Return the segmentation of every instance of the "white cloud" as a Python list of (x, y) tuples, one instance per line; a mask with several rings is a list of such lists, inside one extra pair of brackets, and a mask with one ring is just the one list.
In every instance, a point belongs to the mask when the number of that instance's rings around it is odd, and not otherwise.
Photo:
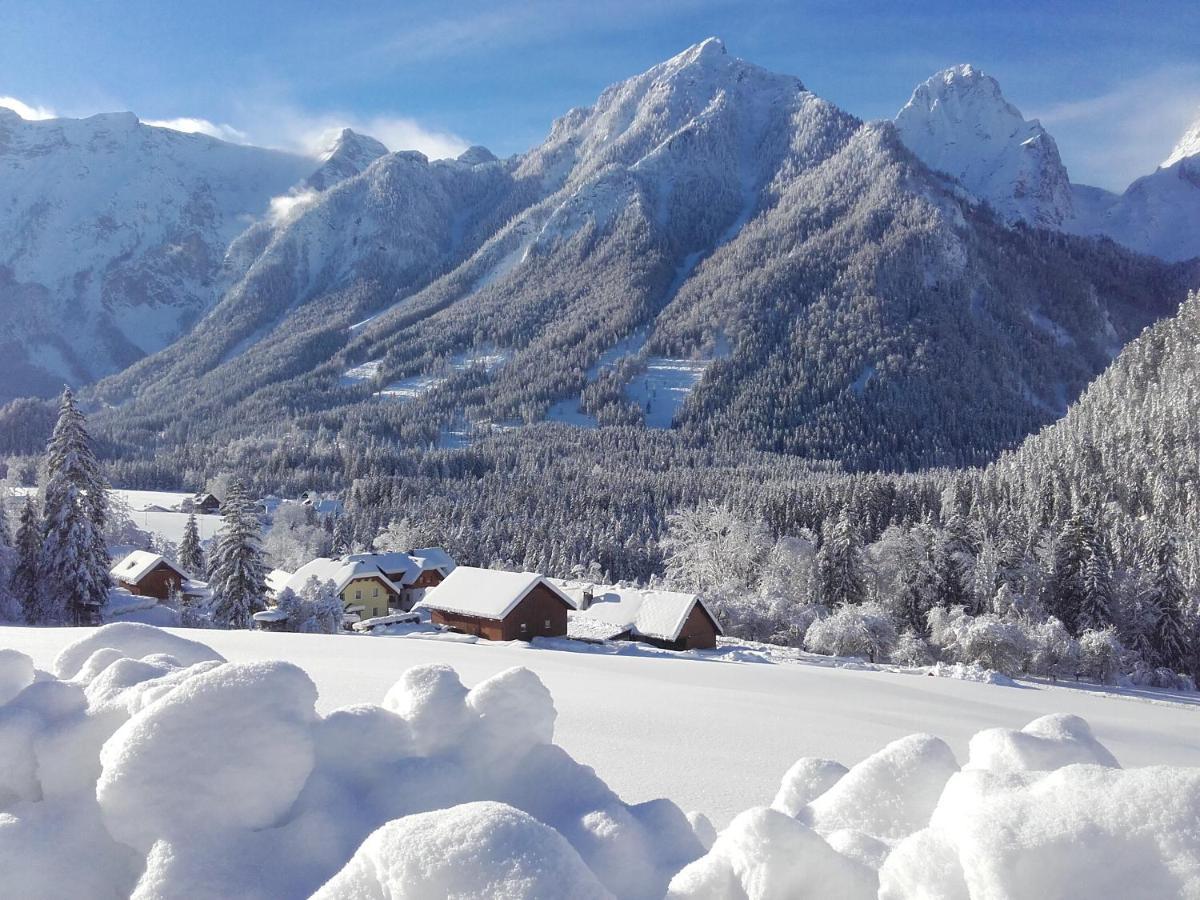
[(392, 151), (419, 150), (431, 159), (456, 157), (470, 145), (469, 141), (452, 132), (430, 128), (409, 117), (385, 115), (366, 117), (336, 113), (317, 114), (286, 107), (276, 107), (248, 116), (257, 123), (250, 135), (256, 143), (316, 156), (326, 153), (341, 130), (347, 128), (379, 140)]
[(268, 218), (272, 225), (278, 225), (298, 214), (304, 208), (313, 202), (320, 195), (316, 190), (307, 189), (305, 190), (297, 190), (287, 194), (271, 198), (269, 203)]
[(158, 120), (144, 120), (144, 124), (151, 126), (164, 128), (187, 133), (198, 133), (234, 143), (248, 143), (248, 137), (244, 132), (227, 124), (217, 124), (203, 118), (187, 117)]
[(14, 111), (24, 119), (29, 120), (42, 120), (56, 117), (56, 113), (48, 107), (28, 104), (14, 97), (8, 96), (0, 96), (0, 106)]
[(1073, 181), (1120, 191), (1136, 178), (1152, 173), (1166, 158), (1186, 130), (1200, 116), (1200, 65), (1164, 67), (1125, 82), (1107, 93), (1085, 99), (1055, 104), (1035, 114), (1056, 139)]

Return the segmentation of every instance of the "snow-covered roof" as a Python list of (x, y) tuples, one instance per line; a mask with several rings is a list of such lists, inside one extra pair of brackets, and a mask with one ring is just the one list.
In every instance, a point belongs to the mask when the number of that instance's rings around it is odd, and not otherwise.
[(270, 571), (266, 577), (266, 585), (268, 590), (273, 594), (277, 594), (285, 588), (292, 577), (294, 573), (281, 569), (277, 568)]
[(578, 640), (593, 641), (604, 641), (613, 639), (630, 630), (628, 627), (576, 614), (568, 616), (567, 637)]
[(570, 607), (575, 608), (572, 599), (548, 579), (537, 573), (504, 571), (458, 566), (438, 585), (429, 591), (417, 607), (496, 620), (503, 619), (539, 584), (544, 584)]
[(421, 567), (408, 555), (401, 552), (354, 554), (338, 558), (318, 558), (300, 567), (286, 582), (285, 586), (298, 594), (311, 577), (315, 577), (319, 580), (333, 582), (339, 593), (353, 580), (368, 578), (379, 578), (392, 590), (398, 593), (404, 585), (412, 582), (421, 573)]
[(441, 571), (443, 575), (447, 575), (457, 567), (453, 559), (444, 549), (436, 547), (414, 549), (409, 554), (417, 563), (421, 567), (422, 571), (437, 570)]
[(277, 622), (286, 620), (288, 617), (288, 613), (277, 608), (271, 608), (261, 611), (255, 612), (252, 617), (255, 621), (264, 622)]
[(145, 550), (134, 550), (110, 569), (110, 575), (116, 580), (135, 584), (160, 564), (164, 563), (183, 578), (187, 577), (185, 573), (160, 554), (153, 553)]
[[(603, 630), (599, 624), (614, 629), (612, 636), (627, 630), (641, 636), (670, 641), (677, 640), (688, 617), (697, 603), (701, 606), (716, 625), (718, 633), (724, 633), (717, 618), (697, 594), (614, 586), (598, 586), (577, 582), (559, 581), (556, 585), (571, 598), (576, 610), (570, 617), (573, 621), (598, 623), (597, 627), (569, 623), (568, 634), (575, 628), (582, 634), (586, 628), (595, 633)], [(581, 609), (583, 592), (589, 588), (593, 591), (593, 601), (586, 610)]]

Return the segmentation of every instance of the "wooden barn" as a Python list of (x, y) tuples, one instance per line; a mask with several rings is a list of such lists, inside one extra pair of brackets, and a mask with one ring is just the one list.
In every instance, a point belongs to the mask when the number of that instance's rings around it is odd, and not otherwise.
[(542, 575), (526, 572), (517, 573), (459, 566), (425, 596), (418, 607), (430, 610), (433, 623), (464, 633), (492, 640), (526, 640), (540, 636), (565, 636), (567, 632), (567, 613), (573, 606), (571, 599)]
[(613, 587), (601, 588), (564, 582), (557, 585), (562, 592), (571, 598), (575, 610), (570, 617), (568, 636), (585, 641), (630, 640), (649, 644), (665, 649), (681, 651), (713, 648), (723, 631), (716, 617), (698, 595), (671, 591)]
[(155, 597), (160, 600), (166, 600), (172, 592), (181, 593), (188, 579), (185, 573), (160, 554), (139, 550), (131, 553), (119, 562), (110, 570), (110, 574), (117, 585), (135, 595)]

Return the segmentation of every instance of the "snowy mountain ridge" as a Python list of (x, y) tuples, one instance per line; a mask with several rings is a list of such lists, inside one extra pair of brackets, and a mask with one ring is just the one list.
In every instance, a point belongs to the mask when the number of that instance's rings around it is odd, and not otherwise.
[(988, 201), (1007, 222), (1022, 221), (1045, 227), (1058, 227), (1072, 216), (1072, 199), (1069, 180), (1054, 140), (1037, 120), (1026, 121), (1018, 110), (1003, 97), (998, 82), (967, 63), (943, 70), (916, 88), (911, 98), (894, 119), (903, 142), (930, 168), (953, 175), (973, 194)]
[[(710, 39), (603, 91), (592, 106), (575, 108), (554, 122), (543, 144), (506, 161), (474, 148), (456, 160), (429, 161), (417, 153), (392, 153), (240, 236), (227, 255), (221, 300), (183, 341), (96, 386), (120, 436), (201, 416), (211, 428), (250, 429), (285, 396), (332, 422), (385, 420), (398, 440), (458, 447), (475, 432), (546, 422), (680, 428), (699, 441), (748, 441), (758, 448), (900, 467), (949, 459), (960, 444), (971, 459), (1048, 421), (1150, 320), (1173, 309), (1170, 292), (1142, 290), (1162, 269), (1148, 260), (1123, 280), (1103, 275), (1115, 254), (1083, 242), (1074, 256), (1039, 234), (1005, 229), (906, 151), (890, 123), (866, 124), (808, 91), (799, 79), (767, 71), (730, 55), (719, 40)], [(993, 421), (961, 416), (951, 381), (992, 397)], [(967, 369), (925, 346), (950, 321), (963, 345)], [(1030, 266), (1001, 266), (992, 249), (999, 244)], [(885, 404), (897, 436), (877, 440)], [(1077, 290), (1045, 292), (1064, 270)], [(488, 354), (504, 360), (495, 366), (456, 365)], [(1011, 127), (1003, 140), (984, 143), (1008, 153)], [(982, 100), (996, 99), (972, 70)], [(935, 422), (958, 423), (950, 438)]]
[(1160, 165), (1161, 169), (1169, 168), (1179, 161), (1193, 157), (1200, 156), (1200, 117), (1194, 124), (1188, 129), (1174, 148), (1172, 152)]
[(987, 202), (1010, 224), (1019, 221), (1090, 237), (1107, 237), (1131, 249), (1176, 262), (1200, 256), (1200, 121), (1190, 128), (1156, 171), (1135, 181), (1122, 195), (1071, 182), (1053, 139), (1037, 120), (1026, 121), (1004, 97), (997, 81), (969, 64), (945, 69), (919, 86), (894, 121), (904, 143), (931, 168), (956, 178), (974, 197)]
[(161, 349), (178, 336), (212, 301), (212, 284), (229, 242), (267, 208), (269, 197), (283, 193), (313, 168), (310, 159), (286, 153), (226, 143), (210, 137), (145, 125), (132, 113), (101, 114), (85, 119), (25, 120), (10, 110), (0, 109), (0, 323), (5, 331), (2, 397), (53, 391), (65, 381), (79, 384), (124, 368), (141, 356)]

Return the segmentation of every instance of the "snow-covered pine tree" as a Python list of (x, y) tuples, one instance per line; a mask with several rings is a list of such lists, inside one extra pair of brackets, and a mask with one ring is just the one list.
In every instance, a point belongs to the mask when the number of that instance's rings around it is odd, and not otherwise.
[(111, 564), (103, 534), (107, 515), (107, 484), (101, 474), (91, 446), (83, 414), (77, 409), (72, 392), (67, 387), (62, 394), (58, 421), (47, 448), (47, 482), (44, 490), (42, 540), (39, 569), (46, 594), (44, 609), (47, 622), (66, 621), (78, 625), (97, 625), (110, 585), (109, 571)]
[(38, 511), (31, 496), (27, 496), (20, 516), (16, 539), (17, 558), (10, 589), (22, 607), (25, 622), (32, 625), (42, 624), (48, 620), (47, 612), (44, 608), (44, 595), (39, 574), (39, 561), (41, 550), (41, 532)]
[(1049, 613), (1055, 616), (1073, 633), (1077, 630), (1083, 605), (1083, 576), (1089, 553), (1089, 530), (1082, 511), (1076, 509), (1064, 525), (1054, 544), (1052, 573), (1047, 586), (1046, 607)]
[(1187, 668), (1189, 657), (1185, 616), (1188, 598), (1176, 564), (1176, 540), (1166, 528), (1158, 528), (1151, 534), (1148, 564), (1150, 579), (1143, 598), (1147, 607), (1156, 612), (1156, 623), (1150, 638), (1155, 664), (1182, 672)]
[(16, 623), (25, 619), (22, 606), (12, 590), (13, 576), (17, 563), (17, 557), (3, 504), (0, 501), (0, 621)]
[(178, 562), (185, 572), (194, 577), (201, 576), (206, 572), (204, 554), (200, 541), (196, 519), (194, 514), (189, 514), (178, 552)]
[(267, 570), (263, 556), (260, 526), (247, 493), (240, 480), (233, 479), (222, 507), (223, 522), (210, 558), (210, 585), (212, 589), (212, 621), (218, 627), (234, 629), (251, 627), (253, 613), (263, 608)]
[(831, 609), (863, 602), (866, 596), (866, 584), (862, 553), (861, 539), (855, 526), (851, 520), (848, 507), (844, 507), (837, 521), (828, 531), (817, 556), (818, 590), (821, 601)]
[(1097, 631), (1107, 628), (1113, 623), (1114, 591), (1112, 580), (1112, 563), (1109, 548), (1098, 528), (1091, 521), (1089, 530), (1086, 560), (1081, 574), (1080, 607), (1077, 625), (1080, 633), (1090, 630)]

